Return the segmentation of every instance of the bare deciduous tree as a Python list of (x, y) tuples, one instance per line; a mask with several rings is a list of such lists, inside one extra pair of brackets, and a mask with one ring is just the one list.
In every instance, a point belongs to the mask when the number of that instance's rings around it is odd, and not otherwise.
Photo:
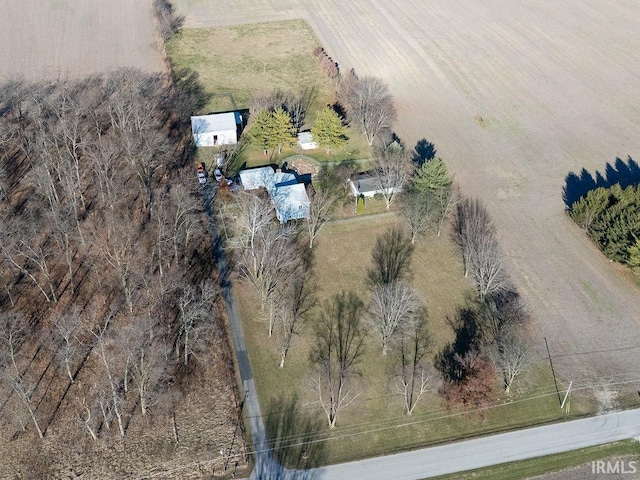
[(522, 373), (527, 367), (531, 360), (531, 350), (529, 342), (522, 330), (512, 326), (502, 333), (496, 343), (491, 355), (497, 371), (501, 373), (504, 388), (506, 393), (510, 392), (513, 383)]
[(527, 322), (529, 317), (524, 304), (517, 292), (509, 291), (499, 295), (487, 295), (481, 305), (480, 314), (478, 318), (478, 323), (485, 342), (492, 344), (497, 342), (500, 337), (507, 331), (513, 328), (523, 328)]
[(175, 14), (174, 8), (169, 0), (153, 0), (153, 9), (157, 21), (159, 33), (164, 42), (166, 42), (177, 33), (179, 32), (184, 22), (184, 16)]
[(414, 318), (408, 327), (402, 331), (398, 352), (398, 367), (396, 371), (395, 380), (397, 390), (403, 397), (406, 415), (411, 415), (423, 394), (427, 392), (433, 383), (434, 374), (430, 364), (424, 360), (431, 347), (431, 339), (427, 327), (427, 318), (426, 309), (422, 309)]
[(105, 316), (104, 322), (96, 329), (90, 329), (90, 333), (95, 337), (95, 345), (92, 351), (99, 359), (103, 366), (105, 375), (103, 379), (106, 388), (103, 395), (100, 397), (101, 407), (105, 421), (109, 418), (108, 412), (112, 412), (115, 416), (117, 420), (119, 431), (121, 437), (125, 437), (124, 425), (122, 414), (122, 407), (123, 401), (119, 386), (121, 379), (117, 378), (115, 373), (118, 369), (118, 365), (122, 360), (120, 353), (110, 336), (112, 332), (108, 332), (108, 328), (113, 318), (111, 314)]
[(265, 307), (270, 306), (269, 317), (269, 337), (273, 332), (273, 294), (280, 284), (286, 281), (296, 260), (296, 252), (292, 240), (295, 232), (289, 227), (280, 227), (271, 225), (260, 231), (255, 241), (253, 251), (247, 248), (242, 251), (240, 259), (241, 274), (252, 283), (259, 293), (261, 301), (261, 307), (264, 312)]
[(444, 223), (457, 204), (458, 200), (458, 191), (453, 185), (453, 184), (439, 191), (435, 197), (436, 202), (439, 208), (439, 214), (437, 217), (437, 228), (436, 230), (437, 236), (440, 236), (442, 229)]
[(455, 236), (462, 253), (465, 269), (465, 277), (470, 270), (476, 281), (479, 297), (481, 301), (488, 295), (504, 293), (512, 288), (511, 282), (504, 265), (504, 256), (497, 239), (494, 226), (485, 207), (477, 200), (463, 199), (457, 206), (455, 222)]
[(315, 294), (315, 285), (311, 277), (311, 260), (308, 254), (299, 254), (297, 263), (292, 269), (286, 281), (281, 282), (274, 295), (275, 335), (280, 356), (280, 368), (284, 368), (286, 359), (295, 337), (299, 335), (307, 316), (316, 303)]
[(417, 191), (412, 191), (403, 195), (401, 199), (401, 213), (406, 220), (409, 226), (411, 237), (411, 243), (415, 244), (417, 240), (436, 224), (438, 219), (439, 207), (436, 203), (434, 198)]
[(91, 438), (95, 441), (97, 440), (97, 436), (93, 427), (92, 426), (92, 411), (90, 407), (89, 407), (85, 398), (80, 399), (76, 396), (76, 402), (81, 409), (81, 413), (77, 413), (77, 418), (82, 424)]
[(380, 79), (376, 77), (367, 77), (359, 78), (352, 73), (341, 79), (340, 98), (346, 109), (350, 122), (361, 130), (369, 145), (372, 145), (377, 136), (382, 132), (390, 129), (396, 118), (396, 111), (393, 103), (393, 99), (386, 84)]
[(6, 262), (31, 280), (48, 302), (52, 300), (57, 302), (57, 297), (50, 269), (50, 265), (52, 254), (43, 248), (35, 228), (35, 220), (32, 218), (26, 221), (11, 217), (4, 222), (3, 228), (0, 232), (0, 251)]
[(312, 249), (314, 241), (319, 234), (321, 230), (333, 217), (339, 197), (335, 193), (335, 191), (327, 189), (313, 189), (310, 195), (309, 217), (306, 219), (309, 242), (309, 248)]
[(415, 291), (406, 282), (395, 281), (391, 283), (377, 285), (373, 289), (367, 317), (371, 327), (379, 333), (382, 341), (382, 356), (386, 355), (389, 348), (397, 338), (402, 337), (404, 329), (408, 327), (421, 307), (421, 303)]
[(310, 359), (314, 369), (312, 382), (328, 421), (329, 427), (334, 429), (339, 412), (354, 401), (360, 395), (352, 391), (351, 378), (357, 373), (356, 368), (364, 349), (365, 332), (362, 321), (363, 303), (353, 292), (337, 294), (325, 304), (319, 320), (316, 332), (316, 343), (311, 352)]
[(187, 366), (190, 357), (197, 354), (203, 346), (206, 333), (210, 331), (214, 325), (214, 317), (212, 306), (218, 294), (218, 290), (209, 280), (200, 284), (197, 288), (190, 285), (184, 286), (182, 294), (178, 301), (179, 312), (176, 338), (174, 348), (176, 359), (182, 358), (182, 363)]
[(236, 234), (233, 240), (233, 245), (242, 248), (249, 248), (252, 252), (256, 247), (256, 238), (263, 229), (273, 222), (273, 207), (269, 203), (258, 196), (243, 192), (239, 192), (236, 198), (236, 204), (238, 213), (233, 222), (236, 230)]
[(454, 237), (459, 246), (462, 254), (464, 266), (464, 273), (465, 277), (468, 275), (471, 265), (475, 245), (486, 235), (492, 235), (494, 231), (494, 227), (487, 210), (477, 199), (475, 200), (464, 198), (457, 204), (456, 213), (454, 221)]
[(4, 379), (22, 403), (27, 410), (30, 418), (40, 438), (44, 437), (36, 415), (36, 410), (37, 404), (34, 403), (33, 395), (37, 386), (37, 382), (32, 382), (28, 380), (27, 375), (23, 373), (18, 363), (18, 349), (20, 344), (30, 333), (29, 328), (21, 315), (11, 313), (7, 314), (0, 314), (0, 365), (4, 367), (3, 375)]
[(389, 209), (392, 202), (396, 195), (406, 186), (410, 179), (414, 168), (412, 161), (402, 145), (395, 141), (388, 144), (385, 142), (379, 142), (374, 149), (373, 156), (373, 170), (376, 187), (381, 191), (386, 203), (386, 208)]
[(304, 123), (305, 117), (310, 106), (314, 101), (318, 94), (316, 87), (303, 87), (298, 93), (291, 93), (285, 98), (284, 107), (291, 117), (293, 125), (297, 132), (301, 129)]
[[(153, 390), (162, 372), (163, 347), (154, 342), (156, 337), (155, 330), (156, 326), (154, 320), (148, 317), (131, 319), (123, 330), (122, 341), (122, 347), (126, 353), (128, 363), (127, 367), (130, 371), (131, 380), (138, 395), (138, 402), (141, 414), (145, 417), (151, 404)], [(127, 381), (125, 377), (125, 386)]]
[(395, 226), (390, 228), (377, 238), (376, 243), (372, 251), (372, 267), (367, 270), (367, 283), (372, 287), (382, 284), (389, 284), (403, 279), (407, 277), (409, 273), (410, 262), (413, 251), (413, 246), (410, 239), (401, 227)]
[(72, 370), (72, 365), (77, 358), (80, 352), (80, 345), (77, 338), (82, 326), (82, 320), (79, 309), (75, 308), (70, 313), (61, 315), (54, 319), (54, 328), (52, 332), (54, 341), (52, 345), (55, 355), (63, 365), (70, 382), (74, 383), (74, 376)]
[(487, 295), (504, 293), (512, 289), (512, 283), (506, 271), (504, 264), (504, 254), (493, 234), (485, 234), (473, 244), (471, 259), (471, 267), (477, 286), (479, 298), (482, 301)]
[(124, 295), (130, 313), (134, 312), (134, 294), (139, 287), (141, 282), (140, 271), (142, 267), (140, 260), (141, 251), (138, 245), (139, 233), (136, 223), (130, 217), (128, 212), (112, 212), (108, 211), (102, 228), (94, 227), (92, 233), (94, 243), (98, 245), (104, 259), (115, 275)]

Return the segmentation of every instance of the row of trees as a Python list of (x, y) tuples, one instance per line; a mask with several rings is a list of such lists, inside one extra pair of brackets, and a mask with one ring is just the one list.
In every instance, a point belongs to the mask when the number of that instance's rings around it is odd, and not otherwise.
[(640, 186), (629, 186), (623, 189), (618, 183), (608, 188), (600, 187), (590, 191), (583, 197), (572, 205), (570, 212), (571, 217), (589, 236), (598, 246), (608, 258), (628, 265), (636, 271), (640, 271)]
[[(348, 139), (346, 133), (345, 125), (350, 125), (360, 130), (370, 146), (378, 139), (384, 136), (389, 137), (392, 125), (396, 118), (396, 113), (392, 97), (386, 84), (377, 77), (358, 77), (353, 70), (345, 75), (340, 75), (336, 65), (326, 54), (323, 49), (319, 48), (313, 51), (331, 78), (337, 81), (338, 104), (328, 106), (318, 112), (311, 130), (315, 141), (329, 153), (333, 149), (342, 147)], [(316, 96), (315, 90), (304, 90), (296, 94), (275, 90), (270, 95), (253, 97), (249, 104), (251, 116), (247, 134), (251, 142), (263, 149), (266, 155), (269, 151), (281, 153), (282, 149), (295, 144), (297, 134), (303, 126), (307, 112)], [(391, 141), (382, 138), (381, 143), (387, 146)]]

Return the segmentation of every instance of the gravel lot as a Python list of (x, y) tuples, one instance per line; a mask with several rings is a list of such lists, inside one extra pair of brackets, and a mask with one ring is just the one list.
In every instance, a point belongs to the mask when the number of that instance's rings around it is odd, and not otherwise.
[(21, 76), (31, 80), (77, 77), (124, 67), (136, 67), (149, 72), (164, 71), (164, 65), (155, 36), (150, 0), (0, 0), (0, 80)]
[[(585, 167), (592, 172), (619, 157), (640, 160), (637, 138), (640, 127), (640, 99), (636, 85), (640, 74), (639, 10), (634, 2), (585, 0), (519, 2), (485, 1), (335, 0), (178, 0), (175, 5), (187, 17), (187, 26), (215, 26), (300, 17), (307, 19), (328, 51), (344, 68), (354, 67), (358, 73), (382, 76), (390, 85), (399, 109), (398, 133), (409, 145), (424, 137), (435, 144), (438, 154), (448, 161), (464, 192), (485, 200), (501, 232), (513, 275), (536, 318), (539, 353), (545, 354), (543, 336), (548, 339), (555, 366), (567, 383), (572, 379), (577, 386), (638, 379), (635, 363), (640, 345), (640, 297), (638, 289), (622, 277), (565, 215), (561, 194), (566, 173)], [(640, 381), (627, 384), (637, 390)]]

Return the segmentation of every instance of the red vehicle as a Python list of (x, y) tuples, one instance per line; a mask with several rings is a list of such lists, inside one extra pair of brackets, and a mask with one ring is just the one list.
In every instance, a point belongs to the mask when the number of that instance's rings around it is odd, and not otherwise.
[(198, 180), (200, 184), (204, 184), (207, 183), (207, 176), (205, 168), (203, 163), (198, 163), (197, 166), (197, 174)]

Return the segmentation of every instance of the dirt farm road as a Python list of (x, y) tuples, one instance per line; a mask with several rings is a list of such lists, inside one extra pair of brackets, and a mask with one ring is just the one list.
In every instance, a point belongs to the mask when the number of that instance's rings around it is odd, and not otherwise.
[(354, 67), (359, 74), (377, 75), (389, 82), (399, 110), (398, 133), (410, 146), (423, 137), (434, 143), (438, 154), (450, 164), (463, 191), (486, 202), (501, 233), (511, 271), (536, 319), (538, 347), (544, 348), (543, 337), (547, 337), (555, 365), (564, 380), (581, 386), (607, 382), (628, 382), (629, 388), (640, 388), (635, 361), (640, 350), (640, 295), (637, 288), (625, 280), (566, 217), (561, 194), (566, 174), (584, 167), (593, 173), (619, 158), (640, 160), (640, 96), (636, 87), (640, 72), (640, 35), (640, 11), (632, 2), (584, 0), (521, 2), (477, 1), (340, 0), (176, 0), (176, 8), (187, 17), (186, 27), (215, 26), (302, 17), (311, 24), (323, 45), (344, 69)]

